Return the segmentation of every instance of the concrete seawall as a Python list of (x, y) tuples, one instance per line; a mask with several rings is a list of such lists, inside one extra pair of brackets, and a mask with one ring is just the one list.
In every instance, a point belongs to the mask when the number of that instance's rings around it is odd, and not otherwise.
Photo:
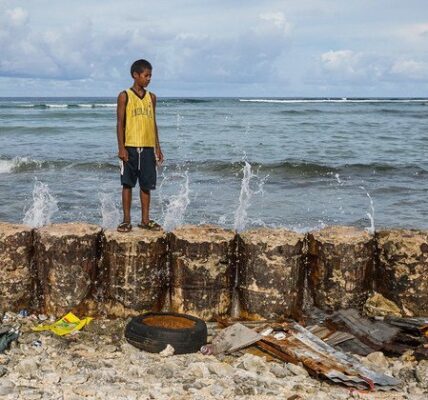
[(36, 230), (24, 225), (0, 223), (0, 312), (26, 310), (58, 316), (72, 310), (82, 315), (129, 316), (147, 311), (172, 310), (197, 315), (207, 320), (230, 315), (232, 292), (237, 290), (242, 318), (270, 318), (295, 317), (303, 312), (303, 293), (309, 293), (309, 302), (326, 311), (351, 307), (361, 309), (369, 296), (375, 290), (396, 304), (403, 316), (428, 316), (428, 232), (416, 230), (384, 229), (372, 236), (353, 227), (329, 227), (319, 231), (300, 234), (282, 229), (255, 229), (239, 234), (214, 226), (184, 226), (169, 234), (135, 229), (131, 234), (121, 234), (84, 223), (54, 224)]

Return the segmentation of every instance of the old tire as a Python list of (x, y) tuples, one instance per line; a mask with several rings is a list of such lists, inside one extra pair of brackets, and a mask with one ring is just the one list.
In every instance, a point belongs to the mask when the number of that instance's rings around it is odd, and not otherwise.
[[(164, 350), (169, 343), (175, 350), (174, 354), (196, 353), (207, 342), (207, 328), (205, 322), (200, 319), (186, 314), (168, 313), (148, 313), (137, 317), (133, 317), (127, 325), (125, 329), (125, 337), (129, 343), (140, 349), (154, 353), (158, 353)], [(170, 327), (171, 321), (178, 322), (176, 327)], [(169, 322), (164, 324), (163, 321)]]

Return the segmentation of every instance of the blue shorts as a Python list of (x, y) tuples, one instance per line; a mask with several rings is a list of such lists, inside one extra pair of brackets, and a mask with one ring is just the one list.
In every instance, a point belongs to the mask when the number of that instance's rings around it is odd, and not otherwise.
[(134, 188), (138, 180), (140, 188), (143, 190), (154, 190), (156, 187), (156, 161), (154, 149), (153, 147), (126, 147), (128, 154), (128, 162), (121, 161), (121, 185)]

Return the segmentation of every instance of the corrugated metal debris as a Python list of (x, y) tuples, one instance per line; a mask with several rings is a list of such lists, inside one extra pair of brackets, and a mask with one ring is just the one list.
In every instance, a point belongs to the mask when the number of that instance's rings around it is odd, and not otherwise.
[(256, 345), (285, 361), (295, 363), (301, 362), (311, 374), (329, 379), (335, 382), (360, 389), (381, 390), (388, 390), (395, 389), (401, 383), (397, 379), (370, 369), (363, 365), (354, 357), (334, 348), (302, 326), (294, 322), (292, 323), (283, 323), (274, 327), (274, 331), (278, 332), (280, 328), (286, 333), (286, 337), (281, 340), (276, 339), (271, 335), (263, 337)]

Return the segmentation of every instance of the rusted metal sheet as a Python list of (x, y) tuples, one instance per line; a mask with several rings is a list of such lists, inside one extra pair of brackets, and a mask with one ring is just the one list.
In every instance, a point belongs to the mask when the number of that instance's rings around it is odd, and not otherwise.
[(392, 341), (395, 336), (399, 333), (399, 329), (381, 321), (373, 321), (363, 317), (354, 309), (349, 309), (347, 310), (342, 310), (338, 311), (333, 314), (332, 321), (336, 323), (340, 326), (345, 326), (349, 331), (374, 350), (379, 350), (383, 348), (384, 344)]
[(263, 350), (267, 351), (285, 361), (295, 363), (301, 362), (308, 370), (313, 375), (322, 376), (334, 382), (361, 389), (380, 390), (390, 390), (395, 388), (401, 382), (394, 378), (372, 370), (364, 366), (354, 357), (337, 350), (297, 323), (283, 323), (281, 325), (286, 335), (284, 339), (278, 340), (271, 336), (263, 337), (263, 339), (257, 343)]
[(417, 334), (422, 334), (428, 330), (428, 317), (410, 318), (406, 318), (391, 316), (386, 316), (384, 319), (388, 324), (393, 325), (402, 329), (406, 331), (411, 332)]
[[(373, 351), (383, 351), (388, 354), (395, 355), (399, 355), (408, 350), (423, 350), (427, 342), (427, 338), (424, 333), (428, 328), (425, 324), (428, 320), (427, 318), (403, 318), (390, 316), (386, 317), (381, 321), (373, 320), (360, 316), (356, 310), (340, 310), (334, 314), (328, 326), (330, 328), (342, 328), (356, 336), (356, 340), (350, 342), (341, 346), (343, 350), (365, 355)], [(419, 352), (422, 358), (424, 353)]]

